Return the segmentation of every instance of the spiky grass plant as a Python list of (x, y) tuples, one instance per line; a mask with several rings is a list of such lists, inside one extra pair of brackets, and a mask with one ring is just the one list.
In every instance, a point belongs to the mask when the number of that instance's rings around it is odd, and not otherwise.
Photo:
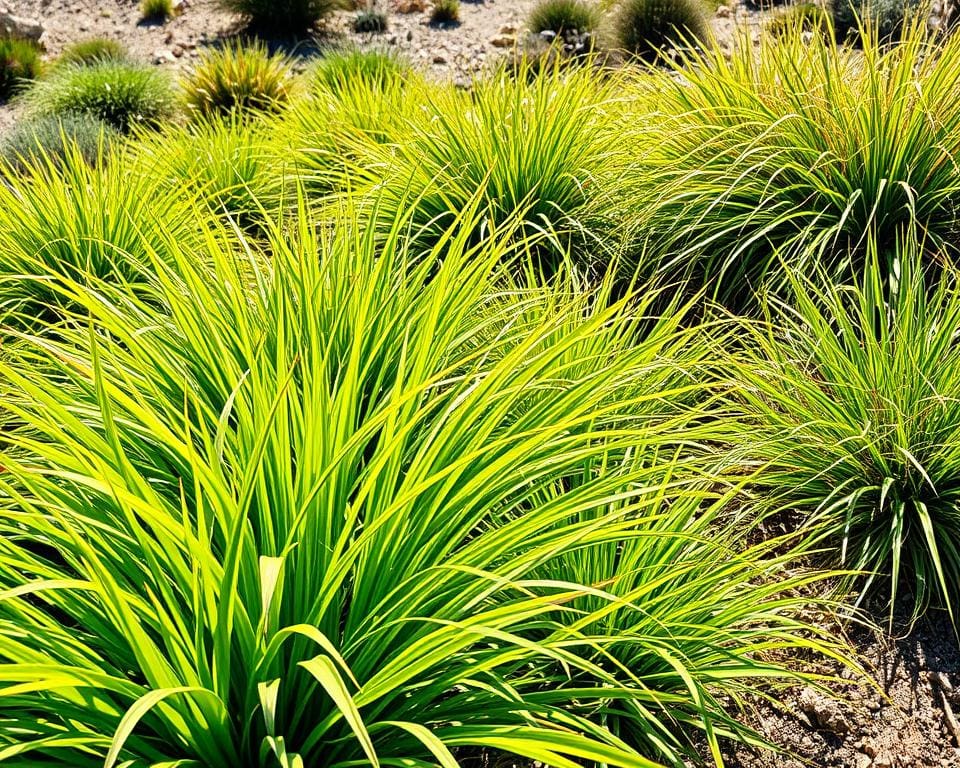
[(88, 115), (67, 114), (62, 117), (52, 117), (29, 121), (15, 127), (0, 143), (0, 159), (8, 171), (15, 173), (27, 173), (31, 168), (49, 161), (56, 165), (67, 163), (73, 147), (88, 164), (95, 165), (109, 152), (110, 146), (119, 136), (113, 128), (99, 120)]
[(245, 111), (280, 111), (289, 100), (294, 84), (293, 75), (288, 58), (281, 53), (270, 54), (265, 44), (257, 41), (243, 41), (237, 40), (205, 53), (194, 68), (183, 80), (182, 88), (187, 107), (193, 115), (203, 118)]
[(0, 100), (5, 100), (20, 91), (39, 76), (41, 66), (40, 51), (37, 45), (31, 41), (5, 37), (0, 37)]
[(546, 267), (553, 268), (572, 246), (578, 259), (589, 249), (598, 256), (613, 245), (614, 222), (609, 219), (608, 201), (620, 191), (616, 181), (625, 148), (612, 131), (611, 106), (618, 85), (616, 79), (600, 80), (588, 71), (555, 69), (532, 78), (514, 78), (503, 72), (478, 82), (469, 96), (451, 86), (423, 90), (421, 104), (411, 111), (402, 140), (358, 148), (353, 155), (366, 158), (361, 168), (346, 168), (352, 184), (364, 183), (377, 190), (381, 204), (388, 198), (401, 206), (412, 189), (416, 200), (416, 234), (428, 248), (480, 189), (486, 215), (473, 235), (477, 240), (523, 210), (523, 235), (546, 233), (549, 237), (539, 243)]
[(886, 591), (891, 619), (898, 593), (913, 594), (915, 617), (932, 601), (948, 608), (955, 617), (960, 579), (960, 346), (960, 285), (955, 269), (941, 264), (935, 271), (920, 247), (909, 241), (896, 249), (897, 278), (891, 286), (886, 273), (890, 256), (873, 253), (857, 287), (845, 287), (790, 271), (795, 297), (789, 305), (771, 301), (766, 323), (747, 326), (745, 355), (734, 367), (746, 416), (758, 432), (746, 442), (746, 455), (763, 465), (756, 494), (757, 507), (765, 514), (783, 509), (800, 516), (813, 542), (828, 546), (835, 563), (867, 574), (843, 582), (866, 596)]
[(884, 250), (906, 231), (922, 232), (930, 248), (953, 248), (960, 183), (955, 160), (960, 147), (960, 37), (949, 38), (941, 49), (922, 24), (915, 24), (900, 45), (885, 48), (866, 26), (863, 51), (853, 51), (837, 45), (829, 34), (805, 38), (799, 29), (777, 40), (764, 36), (758, 49), (747, 41), (728, 58), (719, 49), (686, 56), (676, 71), (682, 78), (664, 74), (653, 89), (655, 106), (634, 121), (643, 127), (637, 140), (644, 162), (637, 164), (639, 183), (635, 209), (641, 235), (642, 267), (671, 281), (692, 276), (696, 289), (708, 283), (714, 296), (737, 308), (753, 306), (753, 292), (782, 278), (775, 251), (787, 261), (807, 259), (841, 275), (851, 275), (870, 237)]
[(148, 66), (118, 60), (103, 60), (89, 65), (59, 67), (47, 78), (38, 82), (26, 97), (28, 108), (33, 115), (40, 117), (76, 112), (88, 114), (104, 121), (122, 132), (128, 132), (136, 126), (153, 127), (173, 116), (176, 104), (172, 84), (167, 73)]
[(541, 0), (530, 13), (527, 24), (530, 30), (535, 33), (551, 31), (561, 36), (565, 33), (569, 33), (575, 30), (580, 33), (592, 32), (598, 27), (601, 16), (600, 8), (589, 0)]
[(5, 334), (10, 330), (28, 328), (43, 334), (49, 324), (63, 320), (73, 300), (62, 290), (65, 284), (77, 287), (111, 281), (124, 285), (134, 294), (153, 280), (151, 274), (143, 269), (149, 255), (156, 257), (166, 253), (167, 235), (173, 233), (185, 242), (190, 240), (195, 214), (183, 197), (166, 196), (161, 182), (145, 174), (133, 173), (119, 161), (90, 166), (80, 146), (70, 143), (58, 157), (48, 153), (35, 160), (28, 175), (8, 178), (0, 187), (0, 326)]
[(91, 38), (72, 43), (65, 47), (57, 59), (57, 65), (84, 65), (93, 64), (103, 60), (123, 61), (129, 58), (129, 53), (124, 45), (119, 41), (108, 38)]
[(704, 0), (623, 0), (617, 12), (615, 26), (619, 44), (629, 54), (645, 61), (655, 61), (663, 58), (665, 51), (670, 48), (697, 46), (706, 41), (709, 35), (709, 24)]
[(430, 21), (434, 24), (454, 24), (459, 23), (460, 17), (460, 4), (459, 0), (433, 0), (430, 12)]
[[(145, 304), (121, 288), (63, 287), (77, 296), (79, 326), (41, 344), (24, 338), (13, 359), (0, 360), (1, 410), (21, 423), (4, 434), (0, 480), (0, 674), (5, 684), (0, 750), (10, 766), (225, 765), (458, 765), (455, 750), (486, 747), (558, 767), (592, 761), (627, 768), (654, 768), (670, 749), (604, 725), (614, 714), (642, 733), (674, 728), (675, 720), (716, 733), (714, 702), (674, 687), (697, 643), (737, 659), (743, 681), (772, 672), (754, 657), (772, 646), (755, 633), (759, 624), (809, 647), (804, 624), (791, 618), (797, 599), (760, 601), (747, 584), (770, 577), (761, 561), (738, 573), (720, 600), (700, 574), (736, 560), (718, 540), (699, 553), (699, 569), (678, 569), (671, 577), (711, 618), (713, 630), (686, 624), (694, 609), (655, 615), (657, 636), (594, 633), (608, 612), (646, 613), (642, 593), (627, 589), (631, 602), (615, 599), (616, 563), (596, 564), (599, 583), (579, 584), (545, 575), (557, 558), (603, 556), (611, 544), (655, 528), (661, 499), (684, 495), (666, 480), (680, 469), (629, 461), (630, 455), (681, 452), (688, 416), (670, 405), (655, 419), (665, 372), (679, 369), (659, 353), (676, 348), (693, 364), (704, 347), (668, 320), (652, 333), (627, 304), (557, 290), (509, 291), (503, 232), (472, 248), (476, 200), (430, 256), (411, 258), (402, 245), (409, 220), (399, 218), (386, 242), (351, 216), (319, 230), (308, 210), (271, 232), (268, 259), (213, 224), (201, 249), (168, 235), (173, 257), (153, 260), (157, 300)], [(657, 662), (628, 669), (606, 661), (617, 646)], [(666, 526), (655, 537), (682, 545), (688, 534)], [(577, 602), (589, 598), (603, 607), (585, 610)]]

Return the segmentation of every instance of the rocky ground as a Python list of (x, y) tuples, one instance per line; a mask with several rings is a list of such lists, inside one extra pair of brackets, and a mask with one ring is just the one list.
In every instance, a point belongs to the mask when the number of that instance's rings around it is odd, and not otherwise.
[[(923, 622), (909, 636), (895, 639), (860, 628), (850, 636), (875, 684), (849, 679), (834, 687), (841, 696), (839, 703), (810, 689), (787, 692), (778, 707), (761, 701), (750, 716), (757, 730), (791, 754), (776, 755), (732, 748), (726, 757), (729, 768), (960, 768), (960, 643), (944, 616)], [(477, 73), (511, 51), (525, 34), (524, 21), (536, 0), (463, 0), (460, 25), (442, 27), (429, 24), (427, 0), (382, 0), (389, 3), (389, 29), (381, 35), (357, 35), (351, 30), (352, 12), (339, 13), (314, 39), (283, 45), (294, 57), (307, 58), (329, 45), (355, 44), (395, 49), (426, 72), (466, 84)], [(30, 33), (40, 36), (48, 59), (53, 59), (70, 42), (92, 37), (108, 37), (122, 41), (136, 58), (173, 71), (188, 68), (204, 48), (243, 32), (239, 19), (219, 9), (216, 0), (181, 0), (178, 15), (162, 25), (142, 21), (136, 0), (4, 0), (0, 0), (0, 27), (4, 26), (4, 12), (31, 23)], [(733, 5), (721, 5), (713, 26), (722, 44), (728, 44), (744, 25), (756, 36), (761, 17), (733, 1)], [(0, 105), (0, 137), (18, 117), (16, 104)], [(840, 668), (822, 668), (822, 673), (840, 675)]]

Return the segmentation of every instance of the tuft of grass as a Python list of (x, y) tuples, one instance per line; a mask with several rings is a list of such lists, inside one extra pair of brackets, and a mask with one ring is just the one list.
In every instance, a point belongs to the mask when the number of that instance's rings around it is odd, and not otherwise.
[(460, 4), (459, 0), (432, 0), (430, 15), (430, 21), (434, 24), (454, 24), (459, 22), (460, 16)]
[(75, 42), (65, 47), (57, 60), (58, 66), (67, 65), (91, 65), (105, 60), (116, 61), (124, 61), (129, 58), (129, 54), (125, 46), (119, 41), (108, 38), (92, 38)]
[(205, 53), (194, 68), (183, 80), (182, 89), (188, 109), (196, 116), (208, 117), (252, 110), (263, 111), (279, 111), (287, 104), (293, 88), (293, 77), (289, 60), (282, 53), (270, 54), (264, 43), (236, 41)]
[(158, 21), (165, 21), (173, 16), (173, 7), (172, 0), (141, 0), (140, 5), (140, 11), (143, 18), (147, 20)]
[(358, 33), (379, 34), (385, 33), (389, 27), (389, 21), (387, 16), (384, 12), (374, 9), (364, 9), (357, 13), (353, 22), (353, 30)]
[(330, 17), (334, 12), (348, 7), (348, 0), (218, 0), (219, 5), (226, 10), (241, 15), (251, 26), (266, 32), (296, 35), (309, 31), (312, 27)]
[[(825, 547), (833, 562), (858, 573), (843, 580), (845, 588), (859, 588), (863, 600), (885, 590), (891, 619), (898, 594), (913, 595), (915, 618), (932, 602), (947, 608), (956, 620), (960, 561), (960, 354), (956, 342), (960, 332), (960, 275), (942, 262), (934, 271), (918, 242), (906, 240), (892, 256), (870, 249), (870, 260), (857, 285), (841, 287), (825, 278), (804, 278), (795, 269), (789, 272), (795, 298), (788, 304), (770, 299), (764, 323), (745, 325), (743, 353), (733, 366), (737, 394), (749, 426), (743, 433), (744, 455), (765, 467), (756, 477), (755, 505), (761, 515), (784, 510), (798, 516), (813, 545)], [(898, 279), (890, 283), (885, 266), (892, 257), (899, 265)]]
[(48, 163), (58, 166), (68, 161), (68, 157), (75, 151), (91, 166), (97, 165), (109, 150), (110, 146), (118, 137), (117, 131), (93, 116), (82, 114), (68, 114), (28, 121), (14, 128), (0, 143), (0, 158), (10, 171), (24, 174), (34, 167)]
[(39, 76), (41, 68), (40, 49), (33, 41), (4, 37), (0, 37), (0, 100), (5, 100), (27, 87), (28, 84)]
[(153, 127), (172, 117), (175, 111), (176, 102), (171, 81), (166, 73), (151, 67), (122, 61), (104, 60), (85, 66), (69, 66), (57, 68), (49, 77), (37, 83), (26, 98), (28, 109), (35, 115), (40, 117), (70, 113), (84, 113), (102, 120), (122, 132), (128, 132), (136, 126)]
[(386, 87), (390, 83), (408, 77), (411, 71), (411, 65), (399, 55), (389, 50), (364, 49), (354, 48), (343, 50), (332, 50), (325, 53), (313, 70), (310, 76), (310, 82), (315, 86), (334, 93), (356, 81), (363, 81)]
[(702, 730), (718, 765), (717, 741), (732, 720), (717, 703), (764, 680), (797, 677), (759, 658), (785, 644), (829, 652), (832, 646), (799, 617), (798, 580), (767, 556), (731, 554), (723, 537), (700, 537), (688, 521), (710, 512), (684, 480), (691, 415), (664, 402), (664, 381), (684, 400), (703, 389), (676, 372), (703, 362), (704, 343), (672, 317), (646, 324), (641, 306), (565, 282), (524, 291), (504, 271), (515, 223), (472, 247), (482, 202), (475, 198), (452, 222), (442, 243), (425, 255), (407, 252), (403, 214), (382, 238), (350, 211), (350, 203), (324, 228), (304, 206), (269, 230), (265, 253), (200, 215), (205, 236), (193, 243), (169, 231), (163, 256), (148, 256), (155, 300), (137, 302), (123, 287), (92, 290), (66, 279), (61, 289), (77, 297), (76, 325), (41, 343), (28, 337), (0, 363), (0, 418), (18, 420), (0, 446), (0, 629), (7, 694), (0, 731), (10, 766), (190, 763), (205, 768), (240, 765), (457, 765), (454, 750), (483, 748), (563, 767), (584, 762), (634, 768), (681, 762), (683, 729)]
[(595, 31), (599, 25), (601, 17), (600, 9), (590, 0), (540, 0), (531, 12), (528, 21), (528, 27), (534, 34), (550, 30), (560, 36), (575, 31), (582, 34)]
[(661, 59), (667, 49), (694, 46), (706, 41), (709, 34), (708, 18), (703, 0), (623, 0), (616, 14), (615, 23), (616, 32), (621, 48), (631, 55), (646, 61), (655, 61)]
[(804, 36), (798, 28), (778, 39), (763, 35), (758, 49), (746, 40), (728, 59), (719, 50), (687, 54), (674, 70), (683, 82), (665, 74), (657, 80), (655, 106), (638, 121), (644, 164), (637, 166), (636, 210), (641, 270), (672, 282), (689, 277), (695, 290), (708, 286), (712, 295), (735, 309), (753, 309), (755, 292), (784, 282), (779, 260), (819, 265), (842, 280), (858, 272), (866, 244), (872, 238), (884, 253), (907, 232), (920, 232), (931, 249), (954, 250), (960, 182), (954, 158), (960, 150), (960, 106), (955, 87), (960, 78), (960, 39), (950, 38), (941, 45), (918, 23), (900, 45), (885, 48), (874, 33), (867, 33), (862, 52), (838, 46), (831, 34)]
[(145, 268), (149, 254), (158, 257), (166, 253), (168, 234), (186, 242), (193, 236), (196, 211), (183, 197), (165, 194), (161, 183), (146, 174), (132, 173), (116, 152), (91, 168), (80, 144), (69, 141), (58, 156), (50, 152), (35, 159), (29, 175), (8, 177), (0, 187), (0, 239), (5, 244), (0, 253), (0, 325), (6, 334), (11, 329), (28, 329), (44, 335), (50, 325), (60, 323), (81, 298), (75, 294), (93, 290), (110, 282), (124, 286), (133, 300), (147, 292), (155, 277)]
[(600, 261), (612, 243), (616, 223), (608, 219), (610, 197), (618, 192), (619, 155), (610, 117), (617, 81), (599, 80), (586, 70), (554, 71), (532, 78), (513, 78), (505, 72), (477, 83), (469, 96), (451, 87), (422, 92), (395, 139), (368, 141), (362, 138), (348, 155), (361, 160), (344, 168), (345, 183), (377, 190), (382, 210), (389, 198), (397, 206), (410, 204), (408, 194), (415, 200), (413, 236), (422, 244), (434, 243), (467, 202), (479, 193), (483, 198), (485, 219), (472, 236), (481, 241), (486, 234), (519, 214), (524, 235), (547, 234), (538, 244), (547, 272), (568, 258), (571, 247), (577, 260), (588, 250)]
[(818, 3), (810, 2), (803, 2), (778, 10), (768, 21), (765, 27), (768, 33), (778, 38), (804, 33), (823, 34), (832, 34), (827, 10)]

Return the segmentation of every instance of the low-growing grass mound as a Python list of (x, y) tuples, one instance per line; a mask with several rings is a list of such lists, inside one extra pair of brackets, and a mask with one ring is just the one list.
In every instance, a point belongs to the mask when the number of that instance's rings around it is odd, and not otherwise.
[(0, 37), (0, 101), (5, 100), (27, 87), (30, 82), (39, 76), (41, 67), (40, 52), (38, 46), (31, 41), (5, 37)]
[(50, 117), (22, 123), (13, 129), (0, 143), (0, 157), (8, 169), (16, 173), (27, 173), (30, 168), (49, 163), (58, 166), (67, 162), (74, 148), (88, 165), (96, 165), (108, 152), (111, 144), (118, 136), (117, 132), (105, 123), (88, 115), (67, 114), (62, 117)]

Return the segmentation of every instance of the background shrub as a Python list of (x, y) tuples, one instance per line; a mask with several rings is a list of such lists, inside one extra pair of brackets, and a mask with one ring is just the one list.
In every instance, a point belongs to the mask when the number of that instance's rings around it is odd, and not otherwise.
[(623, 0), (617, 13), (615, 24), (620, 44), (624, 50), (643, 60), (652, 61), (660, 57), (665, 49), (699, 43), (705, 41), (709, 32), (706, 9), (702, 0)]
[(196, 66), (183, 80), (184, 97), (189, 109), (196, 115), (207, 117), (248, 110), (265, 110), (276, 111), (282, 108), (290, 98), (293, 82), (292, 72), (287, 58), (279, 53), (271, 55), (264, 44), (258, 41), (248, 42), (234, 41), (220, 48), (205, 52)]
[(36, 116), (61, 115), (65, 113), (85, 113), (100, 119), (122, 132), (128, 132), (135, 126), (154, 126), (173, 115), (175, 108), (174, 92), (168, 75), (163, 71), (150, 67), (122, 61), (105, 60), (86, 66), (71, 66), (59, 68), (48, 78), (40, 82), (29, 92), (28, 103)]
[(766, 23), (766, 30), (775, 37), (782, 37), (797, 33), (797, 31), (824, 34), (830, 34), (831, 26), (829, 18), (829, 12), (822, 6), (816, 3), (808, 2), (803, 2), (780, 10)]
[(346, 0), (217, 0), (224, 9), (245, 17), (250, 24), (259, 29), (270, 32), (298, 34), (305, 32), (317, 23), (326, 19), (335, 11), (347, 7)]
[(62, 116), (53, 116), (22, 122), (0, 142), (0, 157), (13, 171), (22, 172), (35, 165), (49, 163), (60, 165), (67, 161), (68, 156), (75, 151), (91, 166), (96, 164), (109, 148), (110, 144), (118, 137), (117, 131), (99, 119), (86, 114), (66, 114)]
[(599, 24), (600, 18), (600, 12), (598, 7), (588, 0), (540, 0), (531, 13), (528, 20), (528, 25), (531, 31), (535, 33), (546, 31), (551, 31), (561, 36), (575, 30), (580, 33), (591, 32), (595, 30)]
[(121, 42), (108, 38), (93, 38), (72, 43), (64, 48), (57, 60), (58, 65), (90, 65), (104, 60), (123, 61), (129, 58), (128, 50)]
[(438, 24), (451, 23), (455, 23), (459, 22), (460, 6), (459, 0), (433, 0), (431, 8), (430, 17), (431, 23)]
[(39, 47), (31, 41), (0, 37), (0, 100), (6, 99), (25, 87), (29, 81), (36, 79), (40, 72), (41, 64)]
[(838, 41), (861, 43), (861, 26), (866, 25), (870, 28), (868, 34), (875, 35), (880, 41), (891, 41), (899, 38), (912, 17), (916, 16), (926, 6), (919, 0), (833, 0), (830, 7), (834, 29)]
[(140, 7), (141, 14), (144, 19), (163, 22), (173, 16), (173, 9), (172, 0), (141, 0)]
[(354, 32), (361, 33), (378, 34), (386, 32), (389, 26), (388, 16), (383, 12), (375, 9), (365, 9), (358, 12), (353, 23)]

